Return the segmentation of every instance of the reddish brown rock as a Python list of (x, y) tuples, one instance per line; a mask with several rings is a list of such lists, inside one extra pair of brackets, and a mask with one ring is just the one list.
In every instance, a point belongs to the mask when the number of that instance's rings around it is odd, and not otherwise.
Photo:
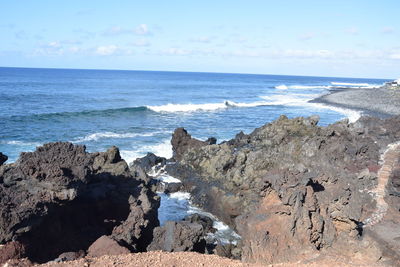
[(128, 249), (120, 245), (113, 239), (107, 236), (102, 236), (93, 243), (88, 249), (88, 256), (95, 257), (99, 257), (105, 255), (112, 255), (129, 254), (130, 252)]
[[(294, 262), (316, 256), (320, 257), (337, 256), (356, 261), (360, 259), (363, 251), (369, 255), (366, 259), (372, 264), (388, 264), (397, 265), (400, 261), (400, 244), (396, 236), (400, 236), (400, 220), (398, 213), (400, 202), (399, 155), (393, 152), (390, 162), (383, 155), (389, 144), (400, 141), (400, 116), (383, 120), (363, 117), (354, 124), (343, 121), (324, 127), (317, 126), (317, 117), (289, 119), (282, 115), (278, 120), (256, 129), (248, 135), (241, 133), (231, 140), (217, 145), (204, 145), (188, 149), (184, 147), (176, 165), (167, 165), (167, 169), (170, 174), (182, 180), (184, 187), (192, 193), (194, 203), (211, 212), (237, 230), (242, 237), (242, 256), (244, 260), (259, 263), (268, 263)], [(382, 182), (380, 173), (381, 167), (386, 175)], [(374, 225), (370, 221), (379, 223)]]
[(0, 245), (0, 264), (2, 264), (6, 262), (11, 259), (21, 259), (25, 257), (26, 257), (26, 255), (25, 246), (19, 242), (13, 241), (9, 242), (4, 245)]

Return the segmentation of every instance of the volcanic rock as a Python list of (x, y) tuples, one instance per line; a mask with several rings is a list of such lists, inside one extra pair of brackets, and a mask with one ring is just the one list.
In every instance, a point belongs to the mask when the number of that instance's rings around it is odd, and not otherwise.
[(16, 240), (25, 247), (27, 257), (35, 262), (43, 262), (54, 259), (63, 252), (85, 250), (100, 236), (113, 234), (112, 238), (119, 242), (124, 242), (125, 246), (133, 251), (144, 251), (151, 240), (149, 236), (158, 224), (157, 212), (159, 197), (131, 175), (127, 163), (121, 159), (118, 148), (112, 147), (107, 152), (87, 153), (84, 146), (60, 142), (46, 144), (37, 148), (35, 152), (23, 153), (15, 163), (0, 166), (0, 245)]
[(9, 242), (4, 245), (0, 245), (0, 264), (2, 264), (12, 259), (21, 259), (25, 257), (26, 257), (25, 250), (25, 246), (19, 242), (17, 241), (13, 241)]
[(154, 168), (158, 168), (154, 171), (157, 171), (163, 167), (166, 163), (166, 159), (162, 157), (159, 157), (152, 153), (147, 153), (147, 155), (141, 158), (139, 158), (135, 160), (131, 163), (129, 167), (132, 175), (136, 178), (148, 184), (156, 183), (151, 179), (153, 178), (147, 174)]
[(95, 257), (99, 257), (105, 255), (112, 255), (129, 254), (130, 252), (128, 249), (120, 245), (114, 240), (111, 238), (107, 236), (102, 236), (94, 242), (88, 249), (88, 256)]
[(173, 133), (171, 142), (173, 149), (173, 158), (178, 161), (181, 160), (183, 154), (190, 149), (202, 147), (210, 144), (214, 144), (216, 143), (216, 139), (214, 138), (210, 138), (206, 141), (202, 141), (192, 138), (190, 134), (183, 128), (177, 128)]
[(0, 165), (1, 165), (8, 160), (8, 157), (2, 153), (0, 151)]
[(192, 251), (203, 253), (205, 252), (206, 243), (204, 237), (205, 234), (202, 225), (196, 223), (192, 223), (185, 221), (179, 222), (167, 221), (164, 226), (155, 228), (153, 233), (154, 237), (152, 243), (148, 246), (147, 250), (149, 251), (160, 250), (169, 252)]
[[(191, 192), (194, 203), (212, 213), (237, 230), (242, 239), (242, 260), (261, 263), (274, 263), (294, 261), (316, 256), (339, 255), (355, 262), (362, 257), (372, 264), (400, 264), (399, 242), (394, 236), (400, 235), (399, 216), (400, 199), (398, 174), (400, 153), (393, 150), (390, 155), (390, 162), (385, 162), (382, 156), (389, 146), (400, 140), (400, 116), (384, 120), (365, 117), (350, 125), (346, 119), (326, 127), (317, 127), (318, 117), (288, 119), (283, 115), (277, 120), (256, 129), (250, 134), (239, 133), (234, 139), (220, 144), (208, 145), (201, 141), (195, 140), (183, 129), (179, 128), (175, 131), (172, 141), (176, 164), (167, 166), (168, 173), (182, 180), (185, 187)], [(396, 234), (390, 236), (385, 234), (385, 230)], [(382, 177), (387, 180), (382, 182)]]
[(184, 221), (187, 221), (191, 223), (196, 223), (202, 225), (203, 228), (206, 233), (213, 233), (217, 230), (214, 228), (213, 227), (213, 220), (210, 218), (206, 216), (195, 213), (187, 216), (184, 219)]

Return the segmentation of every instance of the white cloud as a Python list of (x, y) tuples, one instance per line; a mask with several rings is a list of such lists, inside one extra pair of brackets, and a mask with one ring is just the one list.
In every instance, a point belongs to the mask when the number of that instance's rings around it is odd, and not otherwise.
[(117, 46), (113, 45), (109, 45), (107, 46), (98, 46), (95, 52), (95, 53), (99, 55), (106, 56), (111, 55), (117, 52), (118, 48)]
[(142, 24), (138, 25), (134, 30), (134, 34), (135, 33), (139, 35), (146, 35), (150, 33), (148, 28), (147, 24)]
[(60, 42), (56, 41), (54, 41), (47, 44), (48, 47), (56, 48), (60, 48), (61, 47)]
[(392, 59), (400, 60), (400, 53), (396, 53), (395, 54), (391, 54), (390, 53), (389, 58)]
[(144, 35), (148, 35), (151, 33), (147, 24), (141, 24), (136, 27), (132, 29), (133, 28), (117, 26), (113, 26), (103, 31), (103, 35), (118, 35), (127, 34)]

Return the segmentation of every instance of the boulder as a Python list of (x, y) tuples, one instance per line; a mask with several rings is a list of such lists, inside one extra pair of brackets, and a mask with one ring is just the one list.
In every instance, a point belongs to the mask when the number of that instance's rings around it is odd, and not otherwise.
[(155, 228), (153, 234), (153, 240), (146, 250), (150, 251), (159, 250), (170, 252), (193, 251), (203, 253), (205, 252), (206, 243), (204, 237), (205, 234), (202, 225), (185, 221), (179, 222), (167, 221), (164, 226)]
[(84, 257), (86, 254), (82, 249), (81, 251), (75, 252), (65, 252), (59, 255), (54, 261), (56, 262), (60, 262), (71, 261), (79, 259)]
[(118, 148), (114, 147), (105, 152), (87, 153), (84, 146), (61, 142), (46, 144), (37, 148), (35, 152), (22, 153), (19, 159), (13, 164), (3, 165), (0, 169), (0, 243), (7, 243), (13, 240), (22, 244), (25, 248), (27, 257), (34, 262), (45, 262), (56, 258), (62, 253), (72, 251), (86, 250), (95, 240), (104, 235), (111, 235), (114, 229), (122, 225), (130, 225), (126, 231), (135, 230), (134, 238), (126, 238), (124, 227), (120, 228), (114, 239), (122, 242), (133, 251), (144, 251), (151, 240), (147, 239), (158, 224), (157, 210), (159, 206), (159, 197), (139, 180), (132, 176), (126, 162), (121, 159)]
[(17, 241), (12, 241), (10, 242), (9, 242), (4, 245), (0, 245), (0, 266), (9, 260), (14, 259), (21, 259), (26, 257), (26, 250), (25, 246), (21, 243)]
[(112, 255), (129, 254), (130, 252), (128, 249), (120, 245), (113, 239), (107, 236), (102, 236), (94, 242), (88, 249), (88, 256), (95, 257), (100, 257), (106, 255)]
[(164, 167), (166, 163), (166, 159), (162, 157), (159, 157), (152, 153), (147, 153), (147, 155), (141, 158), (139, 158), (135, 160), (131, 163), (129, 167), (130, 167), (131, 174), (136, 178), (141, 180), (148, 184), (155, 184), (152, 177), (148, 174), (153, 170), (151, 169), (156, 168), (155, 172), (156, 171), (157, 171), (163, 167)]
[(174, 193), (179, 191), (183, 188), (183, 184), (182, 183), (174, 182), (168, 183), (158, 182), (157, 185), (157, 190), (158, 192), (162, 192), (167, 194)]
[(2, 153), (0, 151), (0, 165), (1, 165), (8, 160), (8, 157)]
[(202, 225), (203, 229), (205, 233), (214, 233), (216, 230), (217, 229), (213, 228), (214, 221), (209, 217), (197, 213), (186, 216), (183, 221), (187, 221), (191, 223), (196, 223)]
[(173, 133), (171, 142), (173, 151), (173, 158), (178, 161), (181, 160), (183, 154), (190, 149), (197, 148), (216, 143), (216, 139), (212, 137), (213, 138), (210, 138), (206, 141), (201, 141), (191, 137), (191, 135), (183, 128), (177, 128)]
[[(256, 129), (250, 134), (239, 133), (234, 139), (217, 145), (207, 145), (198, 141), (193, 141), (189, 134), (181, 128), (177, 129), (172, 139), (177, 162), (166, 167), (169, 174), (181, 179), (186, 189), (190, 191), (193, 202), (207, 211), (212, 213), (238, 231), (242, 238), (242, 259), (246, 261), (271, 264), (290, 261), (294, 262), (317, 255), (321, 257), (339, 255), (347, 260), (357, 261), (362, 250), (372, 256), (367, 259), (371, 264), (391, 263), (398, 264), (400, 257), (395, 240), (384, 235), (384, 231), (396, 233), (400, 230), (389, 221), (400, 221), (398, 214), (400, 202), (398, 170), (400, 156), (396, 151), (390, 154), (392, 159), (385, 170), (390, 169), (390, 175), (385, 178), (387, 182), (383, 184), (379, 170), (383, 166), (382, 157), (387, 149), (400, 140), (400, 116), (384, 119), (364, 117), (352, 125), (344, 120), (325, 127), (318, 127), (318, 117), (288, 119), (284, 115), (275, 121)], [(368, 194), (385, 187), (384, 198), (377, 198), (380, 194)], [(385, 202), (389, 207), (384, 216)], [(389, 253), (387, 247), (396, 248)]]

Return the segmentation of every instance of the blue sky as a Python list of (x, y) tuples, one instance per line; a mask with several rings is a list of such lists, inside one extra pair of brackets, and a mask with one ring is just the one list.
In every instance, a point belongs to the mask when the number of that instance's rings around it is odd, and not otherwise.
[(61, 0), (9, 1), (4, 0), (1, 4), (0, 17), (0, 66), (70, 68), (188, 71), (251, 73), (351, 77), (392, 78), (400, 77), (400, 1), (395, 0), (367, 1), (298, 1), (225, 0), (181, 1), (172, 0), (164, 1), (90, 1)]

